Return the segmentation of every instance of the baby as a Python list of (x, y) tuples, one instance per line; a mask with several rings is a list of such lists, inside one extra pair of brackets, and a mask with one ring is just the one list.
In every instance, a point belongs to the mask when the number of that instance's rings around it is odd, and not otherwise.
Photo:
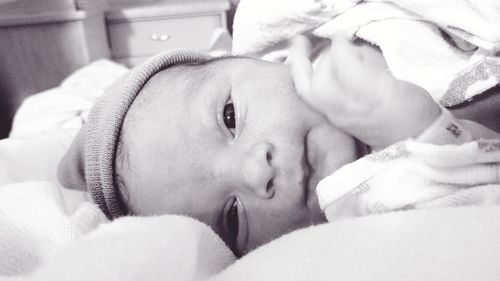
[[(307, 55), (300, 46), (307, 39), (302, 38), (295, 44), (299, 46), (291, 66), (242, 57), (213, 58), (196, 52), (176, 51), (160, 54), (132, 71), (116, 83), (94, 107), (84, 128), (78, 135), (60, 165), (59, 175), (61, 183), (68, 188), (86, 189), (109, 218), (130, 215), (148, 216), (164, 214), (180, 214), (195, 218), (209, 225), (237, 255), (242, 255), (267, 242), (293, 230), (324, 222), (325, 216), (319, 206), (316, 188), (320, 180), (368, 153), (409, 137), (417, 137), (440, 116), (442, 110), (420, 87), (394, 79), (386, 70), (382, 55), (370, 46), (361, 46), (340, 39), (332, 45), (333, 50), (326, 51), (314, 73), (307, 71)], [(349, 93), (348, 97), (339, 99), (340, 93)]]

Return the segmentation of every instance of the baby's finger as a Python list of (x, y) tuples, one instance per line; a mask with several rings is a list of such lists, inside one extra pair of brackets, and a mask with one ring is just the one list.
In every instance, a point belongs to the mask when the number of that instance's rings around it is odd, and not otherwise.
[(290, 64), (291, 74), (294, 81), (297, 92), (300, 96), (305, 96), (309, 92), (311, 80), (312, 72), (312, 67), (310, 59), (310, 56), (312, 52), (312, 47), (311, 43), (307, 37), (301, 35), (292, 39), (292, 44), (290, 50)]

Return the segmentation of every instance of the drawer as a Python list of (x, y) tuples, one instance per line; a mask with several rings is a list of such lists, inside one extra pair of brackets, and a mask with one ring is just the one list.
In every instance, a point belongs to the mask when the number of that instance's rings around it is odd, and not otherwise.
[(140, 20), (119, 22), (112, 22), (108, 24), (108, 31), (112, 56), (113, 58), (140, 57), (149, 56), (168, 49), (179, 48), (208, 49), (212, 35), (215, 30), (223, 25), (220, 12), (215, 14), (206, 14), (199, 16), (188, 16), (172, 18), (145, 18)]

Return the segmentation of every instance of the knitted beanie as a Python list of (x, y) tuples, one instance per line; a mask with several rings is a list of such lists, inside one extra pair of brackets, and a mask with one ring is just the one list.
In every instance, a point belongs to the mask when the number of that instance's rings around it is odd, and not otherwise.
[(69, 149), (59, 164), (58, 171), (58, 181), (66, 188), (72, 189), (87, 190), (94, 201), (109, 219), (117, 218), (126, 214), (126, 209), (122, 202), (114, 179), (115, 173), (114, 167), (117, 146), (125, 116), (137, 96), (149, 79), (159, 72), (171, 66), (180, 64), (202, 62), (209, 61), (212, 57), (204, 53), (188, 50), (173, 50), (158, 54), (130, 71), (115, 82), (96, 102), (90, 112), (87, 121), (75, 138)]

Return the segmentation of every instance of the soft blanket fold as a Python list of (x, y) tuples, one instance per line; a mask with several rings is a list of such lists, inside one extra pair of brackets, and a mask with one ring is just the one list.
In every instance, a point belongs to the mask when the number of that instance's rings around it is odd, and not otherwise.
[(296, 231), (272, 242), (252, 252), (209, 280), (215, 281), (238, 280), (277, 280), (298, 281), (308, 280), (377, 281), (381, 280), (430, 281), (459, 281), (471, 280), (480, 281), (499, 280), (500, 270), (498, 263), (500, 256), (500, 207), (495, 206), (487, 207), (470, 207), (448, 208), (436, 210), (417, 210), (397, 212), (330, 223)]
[(73, 212), (67, 212), (64, 207), (60, 186), (49, 182), (33, 181), (0, 187), (0, 279), (4, 276), (18, 277), (14, 280), (76, 280), (157, 280), (162, 277), (171, 280), (202, 280), (224, 269), (235, 260), (234, 255), (221, 239), (207, 225), (188, 217), (166, 215), (155, 217), (127, 217), (109, 222), (96, 204), (84, 202)]
[(155, 217), (124, 217), (103, 225), (95, 231), (56, 253), (39, 268), (25, 279), (32, 280), (62, 281), (70, 279), (75, 281), (110, 280), (122, 281), (149, 280), (160, 280), (193, 281), (203, 280), (221, 271), (236, 260), (234, 255), (219, 237), (206, 225), (196, 220), (187, 217), (167, 215)]
[(96, 205), (89, 202), (84, 202), (72, 213), (66, 212), (60, 187), (50, 182), (32, 181), (0, 187), (0, 254), (0, 275), (13, 275), (27, 273), (31, 271), (62, 247), (93, 230), (100, 224), (106, 221), (105, 216)]

